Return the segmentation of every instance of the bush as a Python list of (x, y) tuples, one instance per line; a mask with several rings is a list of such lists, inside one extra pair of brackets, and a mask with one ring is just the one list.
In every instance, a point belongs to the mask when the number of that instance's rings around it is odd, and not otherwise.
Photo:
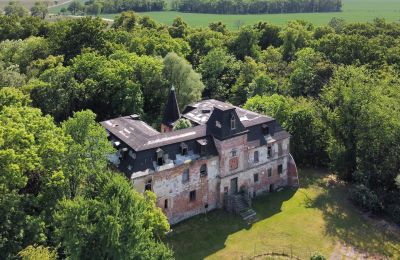
[(388, 215), (391, 217), (394, 222), (400, 225), (400, 205), (390, 205), (389, 207), (388, 205), (387, 211), (386, 209)]
[(326, 260), (326, 259), (321, 253), (317, 252), (315, 252), (310, 258), (310, 260)]
[(368, 210), (372, 211), (376, 213), (381, 212), (383, 208), (382, 203), (377, 195), (363, 184), (359, 184), (361, 185), (357, 185), (351, 189), (350, 194), (350, 198), (353, 202), (356, 205)]

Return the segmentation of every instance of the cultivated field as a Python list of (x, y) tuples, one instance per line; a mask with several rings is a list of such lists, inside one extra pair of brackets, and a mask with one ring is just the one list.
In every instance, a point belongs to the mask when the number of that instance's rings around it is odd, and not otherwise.
[(256, 255), (272, 252), (296, 256), (302, 259), (309, 259), (311, 253), (319, 251), (328, 258), (332, 256), (336, 259), (357, 259), (387, 257), (391, 259), (400, 259), (400, 232), (383, 221), (374, 220), (363, 215), (350, 204), (346, 197), (348, 188), (331, 180), (326, 172), (311, 170), (300, 170), (301, 187), (298, 191), (289, 189), (263, 196), (254, 201), (253, 207), (259, 216), (259, 221), (251, 226), (246, 225), (241, 219), (219, 210), (214, 211), (205, 216), (195, 217), (175, 226), (167, 241), (174, 251), (178, 259), (248, 259)]
[[(271, 23), (280, 25), (285, 24), (289, 21), (299, 19), (305, 20), (313, 23), (317, 25), (324, 25), (328, 23), (332, 17), (338, 17), (343, 18), (347, 21), (352, 22), (362, 22), (371, 21), (377, 17), (384, 18), (388, 21), (400, 21), (400, 0), (343, 0), (343, 11), (338, 13), (310, 13), (288, 14), (272, 14), (250, 15), (225, 15), (203, 14), (183, 13), (170, 11), (158, 12), (152, 12), (142, 13), (142, 15), (148, 15), (157, 21), (167, 24), (171, 24), (174, 18), (180, 16), (191, 26), (207, 26), (210, 22), (217, 21), (221, 21), (226, 24), (231, 29), (236, 29), (238, 25), (254, 24), (259, 21), (266, 21)], [(116, 14), (108, 14), (106, 15), (102, 15), (102, 17), (113, 19)], [(58, 13), (61, 7), (54, 8), (50, 8), (50, 12)]]

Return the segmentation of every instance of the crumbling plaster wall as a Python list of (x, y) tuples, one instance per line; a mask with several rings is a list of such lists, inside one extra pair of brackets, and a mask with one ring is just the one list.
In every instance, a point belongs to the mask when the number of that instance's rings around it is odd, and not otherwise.
[[(154, 173), (152, 180), (153, 184), (152, 188), (157, 196), (157, 204), (164, 212), (172, 225), (182, 220), (198, 214), (218, 207), (219, 199), (218, 193), (219, 187), (219, 181), (217, 178), (219, 167), (219, 161), (217, 156), (205, 159), (201, 159), (180, 165), (171, 169)], [(200, 168), (203, 164), (207, 164), (207, 176), (200, 176)], [(189, 169), (189, 179), (187, 182), (183, 182), (183, 172), (187, 169)], [(196, 200), (190, 201), (190, 191), (196, 191)], [(165, 200), (167, 200), (167, 209), (165, 206)]]

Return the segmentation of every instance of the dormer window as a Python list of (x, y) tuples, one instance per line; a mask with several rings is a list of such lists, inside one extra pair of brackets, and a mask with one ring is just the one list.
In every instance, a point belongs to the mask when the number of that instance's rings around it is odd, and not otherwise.
[(236, 119), (234, 114), (232, 112), (230, 122), (231, 126), (231, 130), (237, 129), (236, 128)]
[(182, 142), (180, 145), (180, 152), (182, 156), (186, 156), (188, 153), (188, 146), (184, 143)]
[(157, 163), (158, 166), (160, 166), (164, 164), (164, 151), (162, 149), (158, 148), (156, 151)]

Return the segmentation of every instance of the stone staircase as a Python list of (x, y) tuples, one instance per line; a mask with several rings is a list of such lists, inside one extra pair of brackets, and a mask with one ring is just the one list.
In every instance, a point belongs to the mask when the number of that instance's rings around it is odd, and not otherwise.
[(250, 207), (249, 203), (243, 195), (231, 195), (231, 199), (233, 211), (237, 214), (241, 216), (243, 220), (250, 224), (255, 222), (258, 219), (255, 211)]

